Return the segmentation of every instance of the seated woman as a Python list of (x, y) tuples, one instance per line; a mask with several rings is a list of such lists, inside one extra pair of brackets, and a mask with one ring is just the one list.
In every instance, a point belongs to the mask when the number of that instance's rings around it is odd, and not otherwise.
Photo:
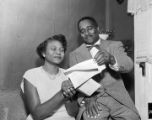
[(23, 90), (24, 94), (25, 101), (29, 110), (30, 114), (31, 117), (26, 118), (29, 120), (33, 119), (36, 120), (74, 120), (74, 118), (68, 115), (65, 106), (66, 101), (76, 94), (76, 92), (73, 87), (71, 83), (68, 79), (63, 73), (64, 69), (60, 68), (59, 65), (63, 60), (66, 49), (66, 40), (64, 36), (60, 34), (61, 35), (55, 35), (47, 39), (40, 44), (37, 48), (37, 52), (40, 57), (44, 60), (44, 65), (39, 67), (33, 68), (25, 72), (21, 86)]

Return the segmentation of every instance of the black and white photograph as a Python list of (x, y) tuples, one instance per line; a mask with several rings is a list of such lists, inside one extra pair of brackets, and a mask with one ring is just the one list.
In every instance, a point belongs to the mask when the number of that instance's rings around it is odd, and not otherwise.
[(0, 120), (152, 120), (152, 0), (0, 0), (0, 87)]

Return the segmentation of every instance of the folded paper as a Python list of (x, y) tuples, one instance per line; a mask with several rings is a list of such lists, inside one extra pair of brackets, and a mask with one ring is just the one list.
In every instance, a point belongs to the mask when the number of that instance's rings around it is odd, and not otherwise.
[(84, 61), (77, 64), (66, 70), (64, 74), (69, 78), (70, 78), (71, 81), (75, 89), (77, 89), (77, 88), (84, 93), (89, 96), (90, 95), (97, 90), (100, 86), (101, 85), (92, 79), (89, 79), (94, 76), (95, 76), (95, 75), (100, 73), (106, 68), (105, 65), (99, 66), (97, 64), (94, 60), (95, 59), (90, 59), (85, 61)]
[(84, 61), (77, 64), (68, 69), (63, 73), (67, 76), (68, 76), (73, 84), (74, 88), (77, 88), (85, 82), (95, 75), (100, 73), (101, 71), (105, 69), (105, 65), (100, 66), (99, 67), (93, 59), (89, 59), (89, 60)]
[(88, 96), (90, 96), (101, 87), (101, 84), (100, 84), (92, 79), (91, 77), (90, 79), (79, 87), (78, 86), (78, 90)]

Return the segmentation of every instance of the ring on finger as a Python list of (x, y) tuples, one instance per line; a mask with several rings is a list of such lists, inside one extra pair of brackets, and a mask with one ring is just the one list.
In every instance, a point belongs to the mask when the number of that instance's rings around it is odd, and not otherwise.
[(69, 92), (72, 90), (69, 88), (66, 90)]
[(67, 97), (66, 92), (63, 91), (62, 93), (65, 98)]

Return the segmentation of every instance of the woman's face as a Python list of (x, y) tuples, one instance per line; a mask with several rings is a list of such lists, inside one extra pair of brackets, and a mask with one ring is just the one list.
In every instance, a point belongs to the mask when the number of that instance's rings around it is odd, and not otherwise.
[(52, 64), (52, 63), (55, 64), (59, 64), (63, 61), (64, 57), (64, 48), (60, 42), (55, 40), (51, 40), (53, 41), (49, 41), (46, 47), (46, 50), (44, 54), (43, 54), (45, 57), (45, 61), (46, 61)]

